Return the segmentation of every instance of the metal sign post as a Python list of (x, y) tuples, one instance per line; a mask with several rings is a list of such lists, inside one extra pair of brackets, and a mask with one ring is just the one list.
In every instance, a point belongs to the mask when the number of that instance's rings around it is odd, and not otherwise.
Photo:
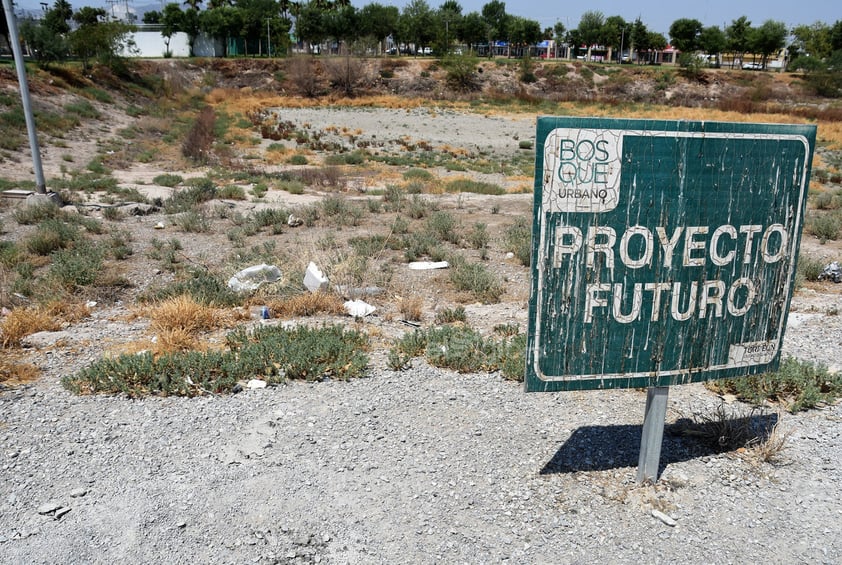
[(816, 126), (553, 117), (538, 118), (531, 290), (525, 387), (528, 392), (640, 387), (650, 387), (641, 450), (641, 476), (648, 479), (656, 476), (668, 386), (771, 371), (777, 368), (794, 280), (816, 131)]
[(41, 194), (46, 194), (46, 183), (43, 170), (33, 114), (30, 98), (25, 66), (15, 17), (11, 0), (2, 0), (9, 31), (9, 37), (14, 57), (19, 83), (22, 105), (26, 123), (36, 180), (36, 193)]

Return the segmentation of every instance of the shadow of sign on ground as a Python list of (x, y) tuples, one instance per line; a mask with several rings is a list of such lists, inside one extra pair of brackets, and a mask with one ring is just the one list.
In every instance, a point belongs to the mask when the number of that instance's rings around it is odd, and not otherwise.
[[(769, 436), (778, 420), (777, 414), (755, 414), (741, 417), (722, 419), (714, 417), (704, 421), (695, 421), (685, 417), (665, 426), (658, 476), (670, 464), (735, 450), (743, 446), (754, 437), (756, 442), (764, 442)], [(602, 426), (585, 426), (575, 430), (540, 471), (541, 475), (569, 473), (580, 471), (599, 471), (638, 466), (642, 425), (606, 425)]]

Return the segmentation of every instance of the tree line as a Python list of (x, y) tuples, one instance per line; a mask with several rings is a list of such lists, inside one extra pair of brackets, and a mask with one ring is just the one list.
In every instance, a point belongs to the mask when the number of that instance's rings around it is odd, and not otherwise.
[[(499, 42), (516, 47), (530, 46), (549, 39), (571, 48), (573, 57), (585, 54), (589, 60), (594, 47), (609, 51), (618, 62), (628, 51), (630, 59), (647, 62), (652, 53), (667, 47), (667, 36), (650, 30), (640, 17), (631, 22), (618, 15), (606, 16), (601, 11), (586, 11), (576, 28), (567, 30), (561, 22), (542, 30), (538, 21), (507, 13), (505, 1), (491, 0), (479, 11), (465, 13), (457, 0), (446, 0), (436, 9), (425, 0), (412, 0), (401, 9), (374, 1), (358, 9), (347, 0), (208, 0), (186, 0), (167, 4), (161, 10), (144, 13), (143, 23), (160, 25), (167, 55), (171, 37), (178, 32), (186, 33), (192, 53), (196, 38), (203, 32), (227, 46), (230, 39), (243, 39), (253, 45), (265, 39), (275, 55), (287, 54), (294, 42), (306, 50), (315, 45), (364, 46), (383, 52), (388, 45), (406, 45), (415, 50), (428, 46), (437, 56), (451, 53), (458, 44), (472, 50)], [(760, 57), (759, 65), (765, 67), (769, 58), (788, 46), (790, 58), (812, 71), (823, 65), (842, 48), (842, 21), (798, 26), (790, 30), (783, 22), (768, 20), (756, 27), (743, 15), (724, 27), (705, 26), (697, 19), (677, 18), (669, 28), (669, 43), (684, 54), (680, 62), (685, 66), (698, 64), (700, 53), (712, 56), (729, 53), (732, 63), (741, 61), (749, 54)], [(87, 62), (91, 57), (107, 58), (131, 46), (129, 39), (130, 24), (110, 18), (103, 8), (82, 7), (74, 12), (68, 0), (55, 0), (39, 20), (30, 19), (21, 23), (21, 34), (39, 61), (47, 63), (73, 55)]]

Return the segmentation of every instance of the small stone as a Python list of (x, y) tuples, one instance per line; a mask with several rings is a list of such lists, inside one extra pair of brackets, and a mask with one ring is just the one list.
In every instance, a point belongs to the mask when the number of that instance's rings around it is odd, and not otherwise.
[(651, 515), (659, 520), (668, 526), (674, 527), (678, 524), (674, 519), (662, 512), (653, 508), (651, 511)]
[(81, 487), (75, 489), (70, 492), (70, 496), (74, 498), (77, 498), (82, 497), (86, 495), (88, 491), (85, 488)]
[(39, 506), (37, 510), (40, 515), (49, 514), (61, 508), (61, 504), (56, 502), (52, 501), (43, 504)]
[(181, 520), (177, 522), (176, 527), (180, 529), (185, 528), (187, 524), (188, 523), (184, 520)]

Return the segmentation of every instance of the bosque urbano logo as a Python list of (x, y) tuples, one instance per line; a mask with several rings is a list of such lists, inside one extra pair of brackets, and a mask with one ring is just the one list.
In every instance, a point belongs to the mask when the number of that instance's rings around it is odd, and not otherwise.
[(620, 131), (594, 131), (558, 128), (549, 133), (544, 144), (543, 200), (544, 210), (551, 212), (603, 212), (613, 210), (618, 205), (621, 161), (620, 154), (622, 136)]

